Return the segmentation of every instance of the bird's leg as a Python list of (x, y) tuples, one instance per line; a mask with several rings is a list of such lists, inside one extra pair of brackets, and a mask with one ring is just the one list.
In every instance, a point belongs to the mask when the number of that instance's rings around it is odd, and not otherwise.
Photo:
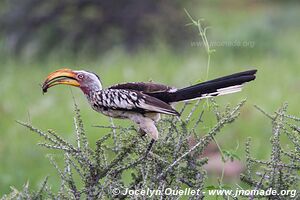
[(152, 138), (147, 148), (145, 155), (146, 158), (152, 148), (154, 143), (155, 143), (155, 140), (153, 139)]
[(140, 115), (136, 114), (138, 115), (133, 115), (129, 118), (132, 120), (139, 126), (140, 130), (145, 133), (151, 137), (151, 141), (146, 151), (145, 157), (147, 156), (151, 149), (154, 143), (158, 138), (158, 134), (159, 134), (157, 129), (155, 125), (155, 122), (150, 118), (146, 117), (142, 115)]

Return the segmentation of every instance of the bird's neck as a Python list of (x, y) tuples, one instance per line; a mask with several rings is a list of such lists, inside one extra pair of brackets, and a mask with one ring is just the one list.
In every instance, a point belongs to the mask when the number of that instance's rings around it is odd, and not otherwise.
[(98, 92), (102, 90), (102, 88), (98, 86), (90, 86), (86, 87), (80, 87), (80, 88), (85, 95), (89, 97), (89, 96), (93, 95), (93, 94)]

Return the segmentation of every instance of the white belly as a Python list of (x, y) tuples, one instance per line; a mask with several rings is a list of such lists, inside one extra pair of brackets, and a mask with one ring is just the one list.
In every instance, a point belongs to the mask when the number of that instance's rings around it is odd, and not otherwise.
[(101, 107), (93, 107), (93, 109), (107, 116), (114, 118), (127, 119), (127, 118), (131, 120), (137, 124), (140, 128), (148, 134), (149, 134), (152, 139), (157, 140), (158, 138), (158, 133), (157, 129), (155, 125), (155, 121), (158, 121), (160, 117), (160, 113), (147, 113), (143, 115), (143, 114), (131, 111), (124, 111), (120, 110), (108, 109)]

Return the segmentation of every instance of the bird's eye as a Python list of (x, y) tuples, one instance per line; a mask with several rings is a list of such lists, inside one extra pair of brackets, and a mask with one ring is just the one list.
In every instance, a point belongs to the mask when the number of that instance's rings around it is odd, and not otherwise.
[(84, 77), (84, 75), (83, 74), (79, 74), (77, 77), (79, 78), (77, 79), (83, 79)]

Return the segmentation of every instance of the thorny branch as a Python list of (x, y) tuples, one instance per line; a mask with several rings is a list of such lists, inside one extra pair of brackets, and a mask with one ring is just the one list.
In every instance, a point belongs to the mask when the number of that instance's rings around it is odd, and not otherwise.
[[(299, 135), (294, 128), (299, 128), (299, 126), (288, 121), (299, 122), (298, 117), (293, 116), (286, 114), (288, 105), (286, 103), (272, 115), (268, 113), (260, 107), (256, 106), (255, 107), (268, 118), (272, 121), (272, 136), (270, 141), (272, 148), (271, 154), (269, 160), (261, 160), (250, 157), (250, 139), (247, 140), (246, 145), (246, 152), (247, 174), (241, 175), (241, 179), (252, 187), (267, 190), (271, 188), (275, 190), (279, 193), (285, 190), (289, 190), (294, 191), (293, 195), (280, 196), (270, 194), (272, 195), (266, 196), (271, 199), (299, 199), (299, 191), (296, 190), (299, 188), (299, 179), (300, 181), (299, 172), (300, 168), (299, 161), (300, 160), (299, 147), (297, 150)], [(292, 146), (295, 146), (294, 150), (284, 149), (281, 145), (281, 134), (286, 134)], [(254, 172), (255, 169), (255, 165), (260, 165), (263, 170), (258, 172)], [(250, 195), (248, 199), (252, 199), (263, 196)], [(253, 174), (254, 173), (260, 178), (258, 182)]]
[[(85, 197), (89, 199), (104, 197), (110, 198), (114, 197), (111, 189), (116, 188), (120, 189), (129, 187), (134, 189), (145, 188), (160, 188), (163, 184), (166, 189), (166, 187), (179, 188), (184, 184), (190, 187), (203, 189), (206, 176), (202, 167), (207, 161), (207, 159), (199, 160), (197, 157), (211, 141), (214, 136), (219, 132), (224, 125), (232, 122), (237, 118), (241, 107), (245, 102), (244, 100), (233, 109), (225, 111), (214, 127), (193, 146), (189, 146), (187, 139), (194, 136), (199, 123), (203, 122), (202, 118), (205, 114), (202, 110), (199, 115), (197, 109), (199, 106), (200, 102), (196, 103), (187, 114), (188, 117), (183, 121), (175, 117), (165, 118), (160, 121), (157, 127), (162, 127), (161, 138), (155, 144), (151, 152), (146, 157), (144, 153), (148, 143), (138, 136), (135, 128), (131, 127), (126, 128), (117, 126), (111, 122), (111, 126), (95, 126), (108, 133), (99, 139), (94, 150), (90, 147), (77, 104), (75, 102), (75, 115), (74, 119), (75, 131), (74, 135), (76, 144), (74, 145), (60, 137), (55, 131), (51, 130), (45, 132), (38, 129), (29, 124), (22, 122), (17, 122), (44, 138), (45, 142), (38, 143), (44, 147), (62, 151), (65, 155), (65, 165), (62, 170), (51, 156), (50, 161), (57, 170), (62, 181), (59, 193), (53, 196), (64, 197), (68, 196), (77, 199)], [(130, 175), (132, 180), (125, 184), (122, 178), (125, 174)], [(185, 103), (181, 112), (184, 112), (188, 108)], [(74, 174), (78, 174), (80, 179), (74, 177)], [(158, 179), (159, 183), (155, 184)], [(194, 156), (193, 152), (197, 152)]]

